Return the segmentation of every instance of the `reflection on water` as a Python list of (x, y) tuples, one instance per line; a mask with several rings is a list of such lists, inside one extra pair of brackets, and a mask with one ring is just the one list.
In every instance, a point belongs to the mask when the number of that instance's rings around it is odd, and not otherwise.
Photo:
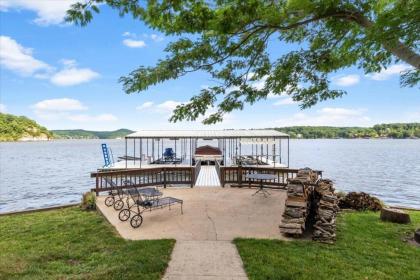
[[(61, 141), (44, 142), (0, 143), (0, 212), (43, 207), (69, 203), (79, 202), (82, 193), (94, 187), (94, 180), (90, 178), (90, 173), (103, 164), (100, 143), (107, 142), (112, 148), (114, 155), (122, 155), (124, 151), (124, 140), (65, 140)], [(420, 140), (291, 140), (290, 147), (290, 167), (309, 167), (324, 171), (324, 177), (333, 179), (336, 183), (337, 189), (347, 191), (363, 191), (376, 195), (389, 204), (402, 205), (420, 208)]]

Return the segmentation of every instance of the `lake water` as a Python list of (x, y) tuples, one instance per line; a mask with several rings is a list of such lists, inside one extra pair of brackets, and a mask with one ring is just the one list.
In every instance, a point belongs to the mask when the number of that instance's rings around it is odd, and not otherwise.
[[(114, 155), (124, 155), (124, 140), (62, 140), (64, 141), (0, 143), (0, 212), (44, 207), (79, 202), (82, 193), (94, 188), (95, 181), (90, 178), (90, 173), (103, 164), (100, 143), (107, 142), (112, 148)], [(352, 140), (341, 139), (333, 140), (290, 140), (290, 166), (298, 168), (307, 167), (324, 171), (324, 178), (329, 178), (335, 180), (337, 190), (350, 191), (364, 191), (377, 196), (390, 205), (396, 205), (420, 208), (420, 140), (368, 140), (364, 139)]]

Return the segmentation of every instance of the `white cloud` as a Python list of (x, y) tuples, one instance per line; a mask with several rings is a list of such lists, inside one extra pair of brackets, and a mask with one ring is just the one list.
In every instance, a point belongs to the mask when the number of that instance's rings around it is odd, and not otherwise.
[(171, 100), (168, 100), (164, 102), (157, 105), (156, 106), (157, 109), (162, 112), (172, 112), (177, 106), (182, 104), (182, 102), (175, 101)]
[(81, 114), (80, 111), (85, 111), (89, 108), (82, 104), (79, 100), (67, 98), (61, 98), (59, 99), (49, 99), (41, 101), (31, 106), (37, 116), (38, 117), (45, 120), (56, 121), (61, 121), (65, 120), (75, 122), (109, 122), (116, 121), (117, 117), (111, 114), (101, 114), (97, 115), (85, 114)]
[(40, 25), (58, 24), (62, 23), (67, 11), (73, 3), (78, 2), (78, 0), (0, 0), (0, 11), (7, 11), (13, 9), (23, 9), (32, 11), (36, 13), (38, 17), (33, 21)]
[(151, 34), (150, 37), (154, 42), (160, 42), (164, 40), (164, 39), (163, 37), (158, 35), (159, 34)]
[(136, 110), (140, 111), (146, 109), (151, 108), (154, 104), (155, 103), (148, 101), (150, 102), (146, 102), (136, 107)]
[(83, 114), (80, 114), (76, 115), (71, 115), (67, 116), (67, 119), (72, 121), (79, 122), (89, 122), (93, 121), (94, 122), (102, 122), (117, 121), (118, 119), (117, 117), (111, 114), (90, 115)]
[(325, 107), (311, 114), (305, 113), (297, 113), (292, 116), (293, 117), (281, 119), (276, 121), (277, 125), (282, 126), (299, 126), (303, 125), (320, 126), (367, 126), (371, 125), (371, 121), (369, 117), (364, 114), (366, 110), (360, 109), (335, 108), (333, 107)]
[(127, 31), (123, 33), (122, 36), (127, 37), (136, 37), (136, 34), (132, 33), (128, 31)]
[(286, 97), (288, 98), (284, 98), (274, 103), (273, 105), (278, 106), (287, 105), (291, 105), (296, 104), (298, 103), (294, 101), (291, 97)]
[(54, 84), (60, 86), (70, 86), (88, 82), (100, 76), (98, 73), (88, 68), (79, 68), (72, 66), (70, 68), (66, 68), (60, 71), (55, 73), (51, 78), (50, 81)]
[(53, 68), (46, 63), (33, 57), (33, 53), (32, 49), (25, 48), (13, 39), (7, 36), (0, 36), (0, 65), (12, 71), (24, 76), (30, 76), (36, 74), (45, 74), (51, 71)]
[(141, 48), (146, 47), (146, 43), (144, 41), (140, 40), (128, 39), (124, 39), (122, 43), (128, 47), (133, 48)]
[(32, 49), (26, 48), (21, 45), (11, 38), (6, 36), (0, 36), (0, 65), (3, 67), (23, 76), (31, 76), (38, 79), (49, 79), (51, 83), (60, 86), (71, 86), (87, 82), (100, 76), (99, 74), (88, 68), (77, 68), (77, 64), (75, 60), (69, 59), (63, 59), (60, 61), (63, 65), (63, 67), (59, 72), (53, 67), (46, 63), (33, 57), (33, 53)]
[(33, 105), (32, 108), (38, 111), (53, 111), (57, 112), (59, 111), (63, 112), (72, 111), (76, 111), (87, 110), (87, 107), (82, 104), (79, 100), (67, 98), (61, 98), (59, 99), (49, 99), (41, 101)]
[(7, 113), (7, 106), (3, 104), (0, 103), (0, 113)]
[(411, 66), (404, 64), (395, 64), (383, 70), (382, 70), (378, 73), (376, 73), (365, 75), (369, 78), (373, 80), (380, 81), (389, 79), (393, 76), (396, 75), (400, 75), (402, 71), (403, 72), (412, 69), (412, 66)]
[(350, 74), (352, 75), (339, 76), (333, 77), (332, 80), (334, 84), (341, 86), (351, 86), (356, 84), (359, 83), (360, 79), (360, 76), (356, 74)]

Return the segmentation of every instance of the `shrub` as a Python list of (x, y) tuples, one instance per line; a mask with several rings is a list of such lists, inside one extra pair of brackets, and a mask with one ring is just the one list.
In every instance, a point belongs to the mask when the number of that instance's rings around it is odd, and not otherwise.
[(82, 210), (95, 210), (96, 208), (96, 197), (95, 193), (91, 192), (87, 192), (83, 194), (82, 198), (81, 205), (80, 204)]

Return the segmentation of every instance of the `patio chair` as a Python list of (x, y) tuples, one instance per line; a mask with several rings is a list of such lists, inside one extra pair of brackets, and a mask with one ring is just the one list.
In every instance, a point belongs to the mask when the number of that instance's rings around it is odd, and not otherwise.
[[(121, 210), (124, 206), (124, 201), (123, 201), (125, 194), (123, 187), (119, 186), (116, 184), (111, 180), (107, 178), (103, 179), (105, 180), (106, 186), (110, 185), (113, 189), (110, 190), (108, 195), (105, 199), (105, 205), (109, 207), (113, 206), (115, 210)], [(124, 182), (123, 180), (124, 186), (128, 186), (132, 183), (124, 179)]]
[(175, 153), (174, 153), (172, 148), (166, 148), (164, 154), (163, 152), (163, 157), (165, 161), (172, 160), (176, 157)]
[(148, 196), (155, 198), (147, 199), (143, 199), (144, 193), (143, 195), (139, 189), (131, 189), (126, 191), (133, 203), (131, 206), (129, 203), (129, 199), (127, 199), (127, 208), (122, 209), (119, 213), (119, 219), (122, 221), (127, 221), (131, 216), (130, 224), (133, 228), (137, 228), (141, 226), (143, 219), (142, 215), (146, 210), (150, 211), (167, 207), (170, 209), (172, 205), (177, 204), (181, 204), (181, 214), (183, 214), (183, 200), (172, 197), (165, 197), (161, 198), (154, 196)]

